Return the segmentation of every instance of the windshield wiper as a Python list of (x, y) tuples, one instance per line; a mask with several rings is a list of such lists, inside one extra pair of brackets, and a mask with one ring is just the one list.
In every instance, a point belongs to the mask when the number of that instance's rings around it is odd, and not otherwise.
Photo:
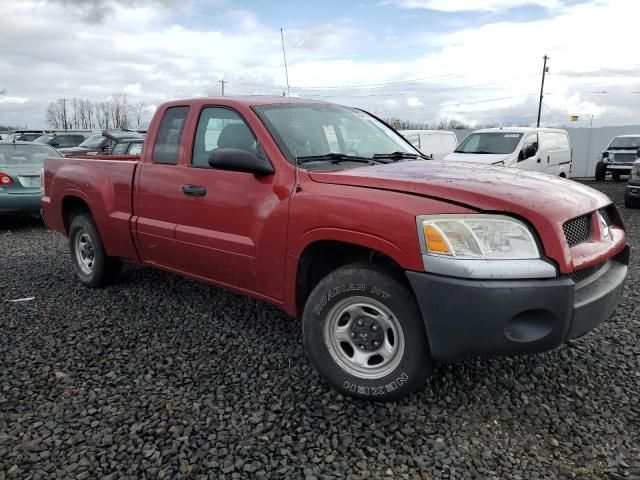
[(306, 156), (302, 156), (297, 159), (300, 164), (313, 162), (320, 161), (318, 162), (325, 161), (333, 163), (348, 162), (357, 162), (361, 163), (374, 164), (374, 159), (370, 158), (355, 156), (348, 155), (339, 153), (329, 153), (327, 154)]
[(421, 154), (407, 152), (395, 151), (395, 152), (380, 154), (374, 154), (372, 158), (375, 159), (390, 159), (394, 160), (407, 159), (415, 159), (419, 157), (427, 159), (430, 158), (425, 155)]

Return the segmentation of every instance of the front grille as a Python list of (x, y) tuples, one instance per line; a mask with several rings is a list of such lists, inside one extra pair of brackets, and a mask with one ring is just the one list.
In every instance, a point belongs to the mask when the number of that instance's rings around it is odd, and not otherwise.
[(570, 273), (569, 276), (573, 281), (577, 283), (585, 280), (594, 275), (603, 268), (606, 263), (607, 262), (603, 262), (598, 264), (583, 268)]
[(567, 242), (570, 247), (574, 246), (583, 242), (590, 238), (592, 231), (592, 214), (588, 214), (569, 220), (563, 224), (563, 228)]
[(635, 162), (637, 155), (637, 153), (633, 152), (635, 153), (614, 153), (613, 160), (613, 162), (618, 163), (616, 162), (625, 163), (631, 163)]

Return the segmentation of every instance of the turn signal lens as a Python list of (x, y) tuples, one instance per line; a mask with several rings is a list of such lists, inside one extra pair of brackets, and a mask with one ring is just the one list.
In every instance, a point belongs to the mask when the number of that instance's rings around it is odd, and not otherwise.
[(429, 252), (443, 254), (452, 254), (446, 241), (440, 232), (433, 226), (428, 224), (424, 226), (424, 234), (425, 236), (427, 249)]
[(0, 173), (0, 186), (8, 186), (13, 184), (14, 183), (13, 179), (9, 176), (1, 172)]

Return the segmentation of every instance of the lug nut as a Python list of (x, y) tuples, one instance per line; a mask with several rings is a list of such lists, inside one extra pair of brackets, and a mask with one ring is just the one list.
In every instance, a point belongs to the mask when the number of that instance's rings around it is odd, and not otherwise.
[(373, 340), (373, 344), (376, 348), (377, 347), (380, 345), (380, 342), (376, 340), (374, 342)]
[(357, 325), (359, 326), (363, 326), (364, 323), (362, 319), (360, 319), (357, 321)]
[(355, 336), (357, 335), (353, 332), (351, 332), (350, 336), (353, 338), (357, 337)]
[(362, 351), (363, 350), (365, 349), (365, 345), (361, 345), (363, 344), (359, 345), (359, 347)]
[(374, 332), (378, 330), (378, 326), (377, 325), (373, 325), (371, 328)]

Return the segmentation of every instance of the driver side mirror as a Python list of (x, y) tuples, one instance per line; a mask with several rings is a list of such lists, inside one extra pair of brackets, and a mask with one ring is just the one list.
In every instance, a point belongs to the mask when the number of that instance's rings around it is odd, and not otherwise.
[(274, 174), (274, 169), (258, 145), (258, 155), (245, 150), (234, 148), (215, 148), (210, 155), (208, 162), (212, 168), (223, 170), (250, 173), (260, 176)]

